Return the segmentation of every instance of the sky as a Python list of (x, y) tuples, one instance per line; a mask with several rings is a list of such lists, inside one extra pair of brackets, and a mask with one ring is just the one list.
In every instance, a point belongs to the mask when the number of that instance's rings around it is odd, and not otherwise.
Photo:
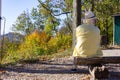
[[(38, 0), (2, 0), (2, 8), (1, 13), (3, 18), (4, 16), (6, 20), (5, 27), (5, 33), (6, 33), (12, 32), (11, 28), (12, 26), (12, 24), (14, 24), (17, 18), (23, 11), (27, 11), (27, 9), (30, 13), (32, 11), (30, 10), (34, 7), (35, 9), (39, 3), (38, 4)], [(1, 31), (1, 35), (3, 33), (4, 21), (5, 20), (2, 20), (2, 24), (1, 29), (2, 27)]]

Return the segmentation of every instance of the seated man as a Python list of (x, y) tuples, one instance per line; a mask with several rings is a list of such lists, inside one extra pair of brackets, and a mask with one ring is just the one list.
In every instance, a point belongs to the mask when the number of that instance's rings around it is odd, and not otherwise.
[[(100, 49), (100, 32), (99, 28), (95, 26), (96, 21), (96, 17), (95, 16), (91, 11), (87, 11), (87, 13), (86, 11), (84, 15), (85, 17), (84, 21), (83, 19), (83, 24), (77, 27), (76, 30), (76, 40), (77, 42), (74, 49), (73, 53), (73, 57), (79, 56), (80, 57), (88, 58), (93, 57), (101, 57), (103, 55), (101, 50)], [(76, 70), (77, 66), (75, 65), (74, 64), (74, 69), (72, 70)]]

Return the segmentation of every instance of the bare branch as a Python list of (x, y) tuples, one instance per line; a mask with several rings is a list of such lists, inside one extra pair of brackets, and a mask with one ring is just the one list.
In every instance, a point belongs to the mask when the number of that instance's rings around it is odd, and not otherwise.
[(56, 16), (60, 16), (60, 15), (72, 13), (72, 11), (70, 12), (65, 12), (57, 14), (54, 14), (52, 10), (51, 10), (47, 7), (45, 5), (41, 0), (38, 0), (43, 8), (44, 8), (48, 11), (50, 11), (50, 15)]
[(72, 13), (73, 12), (65, 12), (61, 13), (57, 14), (58, 15), (52, 14), (55, 16), (60, 16), (60, 15)]

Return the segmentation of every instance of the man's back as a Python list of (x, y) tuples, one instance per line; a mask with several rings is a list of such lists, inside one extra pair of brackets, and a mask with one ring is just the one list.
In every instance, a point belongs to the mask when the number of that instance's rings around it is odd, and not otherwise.
[(74, 50), (73, 55), (73, 56), (88, 57), (98, 57), (102, 56), (102, 53), (100, 49), (100, 32), (98, 28), (92, 25), (84, 24), (81, 25), (76, 28), (76, 33), (77, 43)]

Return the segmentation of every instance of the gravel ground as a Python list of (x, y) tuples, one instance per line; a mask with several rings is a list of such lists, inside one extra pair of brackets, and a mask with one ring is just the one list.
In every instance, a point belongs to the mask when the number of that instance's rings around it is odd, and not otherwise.
[[(70, 57), (67, 57), (63, 58), (53, 59), (49, 61), (44, 61), (31, 64), (27, 63), (19, 63), (13, 66), (10, 65), (5, 68), (6, 69), (1, 69), (0, 72), (0, 79), (3, 80), (92, 80), (92, 76), (89, 75), (88, 68), (87, 66), (78, 66), (78, 70), (77, 72), (73, 72), (69, 70), (72, 68), (72, 58)], [(120, 80), (120, 64), (108, 64), (104, 66), (108, 67), (111, 75), (111, 78), (108, 80)], [(113, 49), (111, 50), (103, 50), (104, 56), (109, 56), (107, 55), (114, 56), (120, 56), (120, 50), (118, 49)]]

